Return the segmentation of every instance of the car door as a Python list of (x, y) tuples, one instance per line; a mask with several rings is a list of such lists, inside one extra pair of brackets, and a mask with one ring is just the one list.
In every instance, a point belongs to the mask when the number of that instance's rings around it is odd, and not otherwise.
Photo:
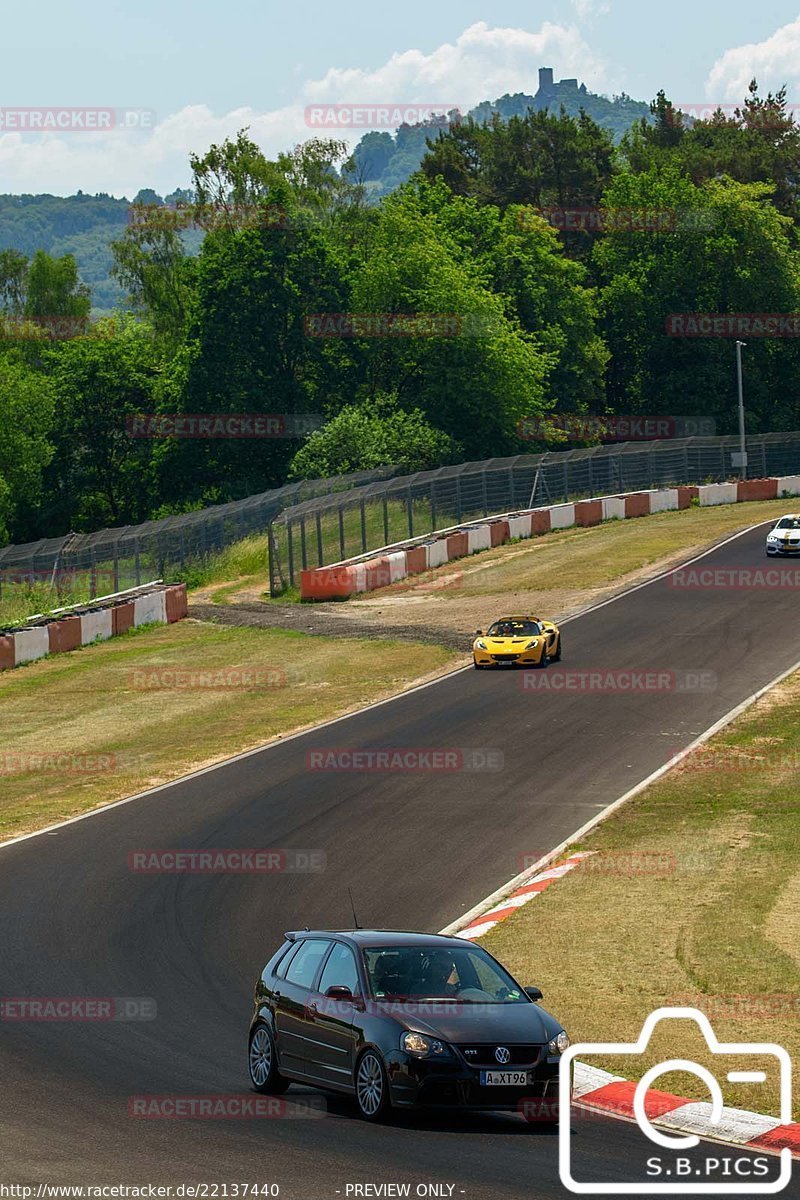
[(275, 1018), (279, 1067), (294, 1074), (307, 1074), (308, 1038), (312, 1031), (309, 1012), (309, 1000), (312, 988), (321, 965), (331, 945), (330, 939), (305, 938), (290, 959), (283, 980), (276, 981), (275, 998)]
[[(310, 1028), (308, 1046), (307, 1072), (312, 1078), (340, 1087), (347, 1086), (352, 1082), (355, 1051), (358, 1038), (357, 1014), (363, 1010), (363, 989), (355, 956), (350, 946), (335, 941), (323, 968), (309, 1007)], [(352, 999), (330, 997), (325, 994), (333, 987), (348, 987)]]

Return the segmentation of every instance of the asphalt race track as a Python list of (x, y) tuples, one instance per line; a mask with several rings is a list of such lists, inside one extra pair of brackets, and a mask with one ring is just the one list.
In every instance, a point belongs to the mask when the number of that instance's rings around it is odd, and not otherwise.
[[(324, 1119), (178, 1121), (133, 1119), (127, 1114), (130, 1095), (248, 1093), (245, 1043), (254, 979), (287, 927), (351, 925), (347, 885), (353, 886), (361, 924), (437, 931), (519, 872), (527, 856), (541, 855), (657, 767), (720, 716), (800, 658), (797, 587), (675, 587), (667, 578), (644, 587), (564, 625), (564, 663), (535, 674), (537, 682), (561, 671), (660, 671), (674, 682), (650, 693), (523, 690), (524, 672), (459, 672), (404, 697), (36, 838), (0, 850), (0, 996), (153, 997), (157, 1019), (138, 1022), (0, 1022), (0, 1159), (4, 1181), (18, 1183), (278, 1183), (282, 1198), (346, 1197), (348, 1184), (408, 1181), (452, 1185), (454, 1198), (566, 1196), (558, 1177), (556, 1136), (527, 1128), (516, 1116), (404, 1117), (392, 1126), (367, 1126), (348, 1102), (331, 1098)], [(324, 873), (253, 875), (151, 875), (130, 872), (127, 855), (138, 848), (284, 847), (325, 852)], [(501, 769), (399, 772), (308, 770), (307, 754), (315, 750), (392, 748), (492, 751)], [(626, 1177), (643, 1139), (634, 1126), (601, 1118), (575, 1120), (573, 1137), (585, 1161), (602, 1181)], [(770, 569), (788, 577), (800, 564), (765, 559), (763, 527), (716, 549), (696, 567)], [(546, 995), (545, 1006), (558, 1014), (558, 995)], [(286, 1099), (312, 1094), (293, 1086)], [(800, 1196), (796, 1180), (782, 1195)]]

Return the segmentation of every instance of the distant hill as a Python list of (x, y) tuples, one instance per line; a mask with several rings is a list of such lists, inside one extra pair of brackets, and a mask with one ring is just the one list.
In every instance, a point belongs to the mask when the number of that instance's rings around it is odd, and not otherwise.
[[(46, 194), (0, 195), (0, 250), (11, 248), (31, 256), (39, 249), (58, 257), (71, 252), (76, 260), (82, 281), (92, 287), (93, 313), (99, 315), (110, 311), (124, 300), (124, 292), (110, 275), (113, 258), (109, 242), (121, 236), (128, 222), (128, 214), (132, 202), (125, 198), (118, 199), (103, 193), (92, 196), (79, 191), (75, 196), (61, 197)], [(163, 203), (162, 198), (148, 189), (139, 192), (135, 199), (141, 203)]]
[[(151, 189), (142, 189), (132, 201), (101, 193), (93, 196), (79, 191), (75, 196), (63, 197), (48, 195), (0, 195), (0, 249), (13, 248), (30, 256), (40, 248), (53, 255), (74, 254), (82, 281), (91, 286), (95, 316), (108, 312), (125, 299), (122, 290), (109, 274), (113, 260), (109, 243), (121, 235), (127, 223), (130, 205), (134, 202), (150, 204), (163, 202)], [(649, 104), (623, 95), (610, 98), (590, 92), (576, 79), (554, 80), (552, 68), (539, 69), (539, 87), (534, 95), (519, 93), (480, 103), (468, 114), (476, 120), (487, 123), (496, 113), (506, 120), (530, 109), (559, 111), (562, 105), (568, 114), (576, 117), (581, 109), (617, 140), (640, 118), (651, 119)], [(426, 150), (426, 138), (434, 138), (443, 122), (435, 120), (427, 123), (401, 126), (396, 132), (369, 132), (362, 137), (352, 154), (352, 174), (365, 184), (370, 197), (376, 200), (402, 184), (418, 169)], [(203, 236), (197, 230), (184, 234), (188, 252), (196, 252)], [(176, 192), (164, 199), (165, 204), (188, 197), (188, 192)]]
[[(578, 116), (581, 109), (599, 125), (611, 133), (616, 143), (638, 119), (652, 120), (649, 103), (635, 100), (624, 94), (611, 98), (593, 93), (575, 79), (554, 80), (552, 68), (539, 68), (539, 88), (533, 96), (523, 93), (507, 94), (493, 101), (484, 101), (469, 112), (468, 116), (487, 124), (496, 113), (505, 120), (522, 115), (530, 109), (538, 111), (548, 109), (557, 115), (562, 106), (569, 116)], [(371, 196), (376, 198), (386, 194), (407, 180), (418, 168), (425, 154), (427, 138), (435, 138), (442, 120), (422, 124), (401, 126), (394, 135), (387, 132), (370, 132), (363, 136), (353, 152), (353, 175), (366, 185)]]

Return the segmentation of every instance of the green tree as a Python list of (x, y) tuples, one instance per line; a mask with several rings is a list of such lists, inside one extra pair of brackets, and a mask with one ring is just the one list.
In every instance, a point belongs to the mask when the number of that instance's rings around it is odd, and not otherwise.
[(396, 397), (379, 395), (373, 401), (344, 407), (322, 428), (314, 432), (295, 455), (289, 467), (289, 479), (322, 478), (385, 465), (398, 465), (406, 473), (430, 469), (458, 459), (459, 447), (454, 440), (432, 426), (418, 408), (406, 412), (398, 406)]
[(32, 535), (35, 527), (32, 515), (41, 499), (43, 473), (53, 454), (53, 390), (49, 378), (27, 368), (24, 363), (0, 356), (0, 542), (11, 540), (25, 540)]

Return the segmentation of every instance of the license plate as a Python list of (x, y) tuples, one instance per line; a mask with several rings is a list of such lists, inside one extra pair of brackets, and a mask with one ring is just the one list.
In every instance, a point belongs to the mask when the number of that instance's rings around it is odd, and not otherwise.
[(480, 1072), (480, 1081), (482, 1086), (526, 1086), (528, 1082), (527, 1071), (500, 1071), (486, 1070)]

